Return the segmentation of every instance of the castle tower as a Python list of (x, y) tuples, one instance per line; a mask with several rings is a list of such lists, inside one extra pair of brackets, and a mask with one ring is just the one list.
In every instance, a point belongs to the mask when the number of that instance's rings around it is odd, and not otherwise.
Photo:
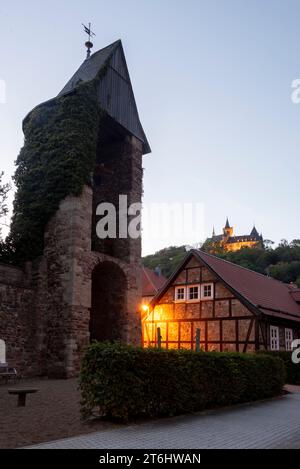
[(230, 237), (233, 236), (233, 227), (231, 227), (229, 223), (228, 216), (226, 220), (225, 227), (223, 229), (223, 236), (226, 240)]
[(250, 237), (256, 240), (259, 240), (260, 238), (260, 236), (255, 226), (254, 224), (251, 232), (250, 235)]
[[(119, 340), (137, 345), (141, 345), (141, 327), (139, 311), (141, 296), (141, 237), (130, 238), (120, 221), (130, 206), (141, 202), (142, 192), (142, 156), (151, 151), (139, 118), (122, 45), (119, 40), (87, 58), (56, 98), (39, 106), (41, 117), (35, 112), (26, 117), (25, 124), (34, 119), (34, 125), (44, 125), (48, 115), (50, 129), (54, 121), (53, 112), (61, 116), (58, 125), (66, 125), (67, 132), (57, 138), (64, 163), (58, 159), (58, 169), (66, 172), (66, 182), (71, 188), (67, 194), (65, 188), (57, 187), (57, 191), (65, 194), (59, 201), (59, 208), (47, 223), (44, 234), (44, 246), (36, 279), (38, 292), (36, 305), (37, 317), (37, 346), (42, 374), (55, 377), (69, 377), (77, 375), (80, 367), (80, 360), (85, 346), (92, 340)], [(116, 216), (115, 237), (98, 238), (96, 227), (106, 212), (97, 208), (103, 203), (115, 208)], [(87, 174), (80, 191), (72, 189), (81, 177), (80, 168)], [(66, 160), (64, 151), (72, 158), (73, 153), (79, 153), (74, 160)], [(75, 119), (80, 111), (84, 117)], [(121, 195), (123, 207), (119, 205)]]

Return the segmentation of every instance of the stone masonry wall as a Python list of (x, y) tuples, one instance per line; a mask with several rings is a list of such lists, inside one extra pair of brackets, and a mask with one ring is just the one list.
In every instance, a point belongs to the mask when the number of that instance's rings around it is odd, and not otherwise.
[[(119, 324), (121, 340), (141, 345), (141, 325), (139, 307), (141, 296), (141, 239), (114, 239), (114, 249), (109, 253), (103, 245), (96, 243), (92, 251), (92, 238), (95, 231), (95, 218), (93, 221), (93, 210), (96, 202), (104, 200), (116, 203), (119, 194), (126, 194), (128, 198), (128, 205), (134, 202), (141, 202), (142, 184), (142, 147), (139, 141), (133, 137), (128, 137), (122, 145), (117, 144), (106, 150), (112, 159), (113, 173), (110, 180), (106, 180), (101, 195), (97, 189), (85, 186), (80, 197), (69, 196), (60, 203), (60, 207), (45, 229), (43, 256), (27, 266), (25, 271), (6, 265), (0, 265), (0, 338), (6, 342), (8, 364), (17, 367), (19, 371), (25, 375), (46, 375), (50, 377), (69, 377), (78, 375), (82, 354), (90, 339), (90, 324), (92, 281), (92, 274), (95, 267), (104, 262), (114, 263), (123, 271), (125, 280), (125, 302)], [(114, 295), (113, 285), (108, 287)], [(105, 314), (105, 310), (98, 313)]]
[[(92, 250), (92, 241), (94, 228), (93, 219), (93, 189), (86, 186), (80, 197), (68, 197), (61, 202), (59, 209), (48, 225), (45, 232), (45, 246), (43, 259), (40, 263), (37, 278), (37, 300), (39, 317), (38, 338), (38, 346), (43, 372), (49, 376), (62, 377), (78, 375), (82, 353), (90, 338), (90, 317), (92, 282), (92, 271), (99, 263), (107, 261), (117, 264), (122, 270), (126, 278), (126, 303), (121, 325), (120, 338), (125, 341), (137, 344), (141, 344), (141, 327), (138, 307), (141, 296), (141, 239), (124, 239), (118, 248), (118, 252), (114, 251), (112, 256), (99, 250)], [(131, 171), (127, 176), (128, 180), (127, 190), (128, 202), (141, 200), (141, 168), (142, 148), (133, 137), (126, 145), (126, 157), (130, 159), (129, 164)], [(113, 189), (119, 193), (120, 189), (117, 181)], [(104, 310), (98, 313), (105, 314)]]
[(38, 364), (35, 345), (36, 343), (36, 338), (35, 334), (36, 328), (34, 305), (34, 291), (31, 284), (31, 274), (29, 270), (25, 271), (8, 265), (0, 264), (0, 339), (4, 340), (6, 347), (6, 360), (11, 367), (15, 367), (19, 373), (27, 376), (39, 374)]

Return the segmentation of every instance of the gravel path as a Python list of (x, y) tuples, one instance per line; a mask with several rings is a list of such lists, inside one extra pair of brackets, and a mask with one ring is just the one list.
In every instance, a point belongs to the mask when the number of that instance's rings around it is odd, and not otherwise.
[[(76, 379), (68, 380), (25, 380), (15, 386), (11, 384), (8, 385), (0, 384), (0, 448), (14, 448), (85, 433), (93, 432), (110, 428), (116, 428), (117, 426), (111, 423), (99, 421), (91, 423), (82, 423), (80, 420), (80, 409), (79, 404), (80, 398), (80, 394), (78, 390), (78, 384)], [(35, 394), (27, 395), (26, 407), (17, 407), (17, 396), (8, 394), (7, 389), (14, 387), (34, 387), (40, 390)]]
[(40, 390), (35, 394), (28, 395), (26, 407), (17, 407), (17, 396), (9, 395), (7, 391), (12, 385), (0, 385), (0, 448), (14, 448), (43, 443), (40, 447), (47, 448), (203, 448), (261, 448), (300, 448), (300, 386), (288, 386), (291, 394), (280, 399), (219, 410), (207, 413), (164, 419), (123, 426), (99, 420), (92, 423), (84, 423), (80, 421), (80, 395), (76, 378), (69, 380), (33, 380), (23, 381), (15, 387), (35, 387)]

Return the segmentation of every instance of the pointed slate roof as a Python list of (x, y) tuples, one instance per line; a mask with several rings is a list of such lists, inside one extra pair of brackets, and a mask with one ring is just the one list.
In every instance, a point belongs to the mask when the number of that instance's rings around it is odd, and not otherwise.
[(230, 228), (230, 223), (229, 225), (228, 216), (226, 220), (225, 228)]
[(76, 86), (80, 82), (85, 82), (93, 80), (109, 58), (113, 53), (121, 42), (120, 40), (117, 41), (94, 53), (87, 59), (83, 62), (79, 68), (70, 79), (58, 95), (59, 96), (67, 93), (72, 91)]
[(255, 226), (256, 225), (254, 225), (252, 230), (250, 234), (251, 237), (258, 238), (260, 237), (258, 232)]
[(140, 121), (129, 74), (121, 41), (119, 40), (92, 54), (90, 58), (86, 59), (60, 92), (58, 96), (62, 96), (71, 92), (81, 83), (90, 81), (96, 78), (101, 70), (104, 70), (99, 85), (98, 94), (101, 107), (109, 116), (143, 143), (143, 148), (144, 154), (152, 152), (150, 147)]

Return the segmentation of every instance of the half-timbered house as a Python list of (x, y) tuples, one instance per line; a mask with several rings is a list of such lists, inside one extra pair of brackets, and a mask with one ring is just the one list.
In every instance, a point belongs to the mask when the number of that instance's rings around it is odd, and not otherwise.
[(300, 337), (300, 291), (295, 285), (287, 284), (216, 257), (198, 250), (191, 250), (182, 263), (150, 303), (148, 313), (143, 321), (143, 346), (156, 346), (159, 340), (162, 347), (196, 349), (196, 335), (200, 333), (200, 346), (203, 350), (251, 352), (259, 349), (278, 350), (291, 350), (292, 340)]

